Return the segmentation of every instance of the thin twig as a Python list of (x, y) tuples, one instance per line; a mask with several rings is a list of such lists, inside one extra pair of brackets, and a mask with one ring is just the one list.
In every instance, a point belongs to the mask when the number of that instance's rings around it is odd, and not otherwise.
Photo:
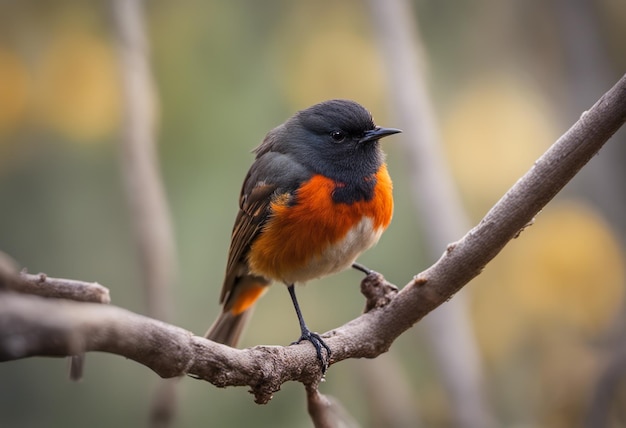
[(60, 298), (78, 301), (106, 304), (110, 303), (110, 294), (108, 289), (96, 282), (87, 282), (70, 279), (52, 278), (43, 273), (36, 274), (32, 274), (22, 271), (19, 275), (19, 282), (15, 282), (11, 290), (22, 293), (35, 295), (52, 298)]

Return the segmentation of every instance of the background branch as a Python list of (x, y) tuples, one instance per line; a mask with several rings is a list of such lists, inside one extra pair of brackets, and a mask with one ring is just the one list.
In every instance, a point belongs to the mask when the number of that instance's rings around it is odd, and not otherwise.
[(135, 0), (117, 0), (112, 3), (113, 19), (118, 39), (119, 64), (123, 89), (124, 104), (126, 108), (121, 139), (121, 171), (125, 187), (127, 203), (130, 209), (142, 277), (142, 284), (147, 304), (147, 311), (150, 316), (160, 319), (167, 319), (171, 310), (169, 288), (175, 276), (175, 246), (167, 201), (160, 174), (155, 134), (157, 107), (157, 101), (149, 64), (148, 44), (144, 27), (142, 2)]
[[(410, 183), (411, 196), (423, 239), (427, 264), (437, 260), (446, 244), (462, 235), (469, 228), (470, 222), (454, 182), (452, 173), (443, 153), (443, 147), (427, 83), (427, 62), (415, 10), (408, 0), (370, 0), (371, 19), (379, 44), (379, 49), (386, 65), (392, 108), (396, 117), (393, 122), (405, 132), (401, 136)], [(428, 348), (433, 354), (444, 389), (450, 403), (449, 407), (457, 426), (468, 428), (486, 428), (494, 425), (494, 413), (485, 397), (483, 372), (472, 320), (468, 314), (468, 297), (462, 294), (430, 316), (423, 325), (427, 332)]]
[[(119, 65), (122, 81), (124, 103), (126, 107), (121, 143), (121, 171), (125, 186), (127, 203), (130, 209), (138, 256), (143, 288), (148, 314), (156, 319), (169, 320), (173, 311), (171, 288), (177, 277), (175, 242), (168, 204), (160, 172), (156, 142), (156, 128), (158, 103), (149, 60), (149, 45), (144, 18), (144, 3), (140, 0), (114, 0), (111, 5), (115, 34), (118, 40)], [(176, 411), (176, 399), (175, 383), (167, 382), (157, 386), (150, 416), (150, 427), (170, 427)]]
[[(78, 348), (85, 351), (104, 351), (125, 356), (149, 367), (162, 377), (174, 377), (187, 374), (206, 380), (218, 387), (249, 385), (258, 403), (266, 403), (284, 382), (292, 380), (315, 386), (319, 379), (319, 366), (312, 348), (306, 343), (286, 347), (262, 346), (240, 350), (213, 343), (179, 328), (113, 306), (50, 300), (4, 292), (0, 296), (0, 358), (4, 361), (38, 355), (57, 356), (74, 354)], [(480, 272), (491, 259), (532, 220), (535, 216), (626, 121), (626, 75), (572, 126), (493, 207), (481, 222), (460, 240), (450, 245), (442, 257), (432, 266), (417, 276), (397, 294), (389, 293), (388, 304), (375, 308), (324, 336), (333, 353), (332, 364), (350, 358), (373, 358), (387, 350), (398, 336), (435, 308), (445, 302)]]
[(43, 273), (35, 274), (31, 274), (24, 271), (19, 273), (18, 281), (13, 282), (14, 285), (8, 288), (12, 291), (44, 297), (69, 299), (70, 300), (106, 304), (110, 303), (110, 294), (108, 289), (96, 282), (87, 282), (70, 279), (52, 278)]

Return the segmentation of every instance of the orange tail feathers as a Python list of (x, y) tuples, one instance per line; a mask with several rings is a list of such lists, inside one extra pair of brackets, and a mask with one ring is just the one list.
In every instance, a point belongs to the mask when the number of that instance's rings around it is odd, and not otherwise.
[[(258, 277), (244, 277), (234, 286), (232, 291), (226, 300), (223, 311), (216, 320), (205, 335), (207, 339), (233, 347), (237, 346), (238, 341), (245, 326), (253, 311), (253, 305), (263, 294), (268, 289), (268, 283), (258, 283)], [(253, 278), (257, 279), (255, 281), (251, 280)]]
[(205, 335), (206, 338), (215, 342), (224, 344), (232, 347), (236, 347), (242, 332), (254, 308), (249, 309), (236, 315), (229, 311), (225, 311), (221, 313)]

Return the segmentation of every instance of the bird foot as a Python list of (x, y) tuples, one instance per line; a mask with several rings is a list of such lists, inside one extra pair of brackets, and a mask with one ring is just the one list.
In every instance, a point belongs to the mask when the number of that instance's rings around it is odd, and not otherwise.
[[(316, 351), (317, 357), (321, 364), (322, 374), (324, 374), (328, 368), (330, 362), (331, 350), (327, 344), (322, 339), (319, 334), (307, 330), (302, 331), (301, 337), (296, 341), (291, 344), (297, 344), (305, 340), (310, 342), (314, 347)], [(326, 350), (326, 358), (323, 354), (322, 349)]]

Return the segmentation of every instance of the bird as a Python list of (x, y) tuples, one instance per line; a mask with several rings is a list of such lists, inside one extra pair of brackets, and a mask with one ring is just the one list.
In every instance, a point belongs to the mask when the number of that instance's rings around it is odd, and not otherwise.
[(311, 331), (305, 322), (296, 295), (295, 286), (353, 267), (366, 272), (370, 271), (356, 262), (357, 257), (375, 244), (390, 223), (393, 212), (392, 183), (379, 142), (382, 138), (402, 132), (398, 129), (376, 126), (369, 111), (355, 101), (333, 98), (297, 112), (282, 124), (269, 131), (259, 146), (253, 150), (255, 157), (241, 188), (238, 211), (233, 228), (223, 284), (220, 296), (221, 312), (204, 337), (213, 341), (235, 347), (256, 302), (274, 282), (281, 282), (287, 286), (298, 319), (301, 336), (295, 343), (308, 341), (314, 346), (323, 374), (330, 364), (331, 350), (319, 335)]

